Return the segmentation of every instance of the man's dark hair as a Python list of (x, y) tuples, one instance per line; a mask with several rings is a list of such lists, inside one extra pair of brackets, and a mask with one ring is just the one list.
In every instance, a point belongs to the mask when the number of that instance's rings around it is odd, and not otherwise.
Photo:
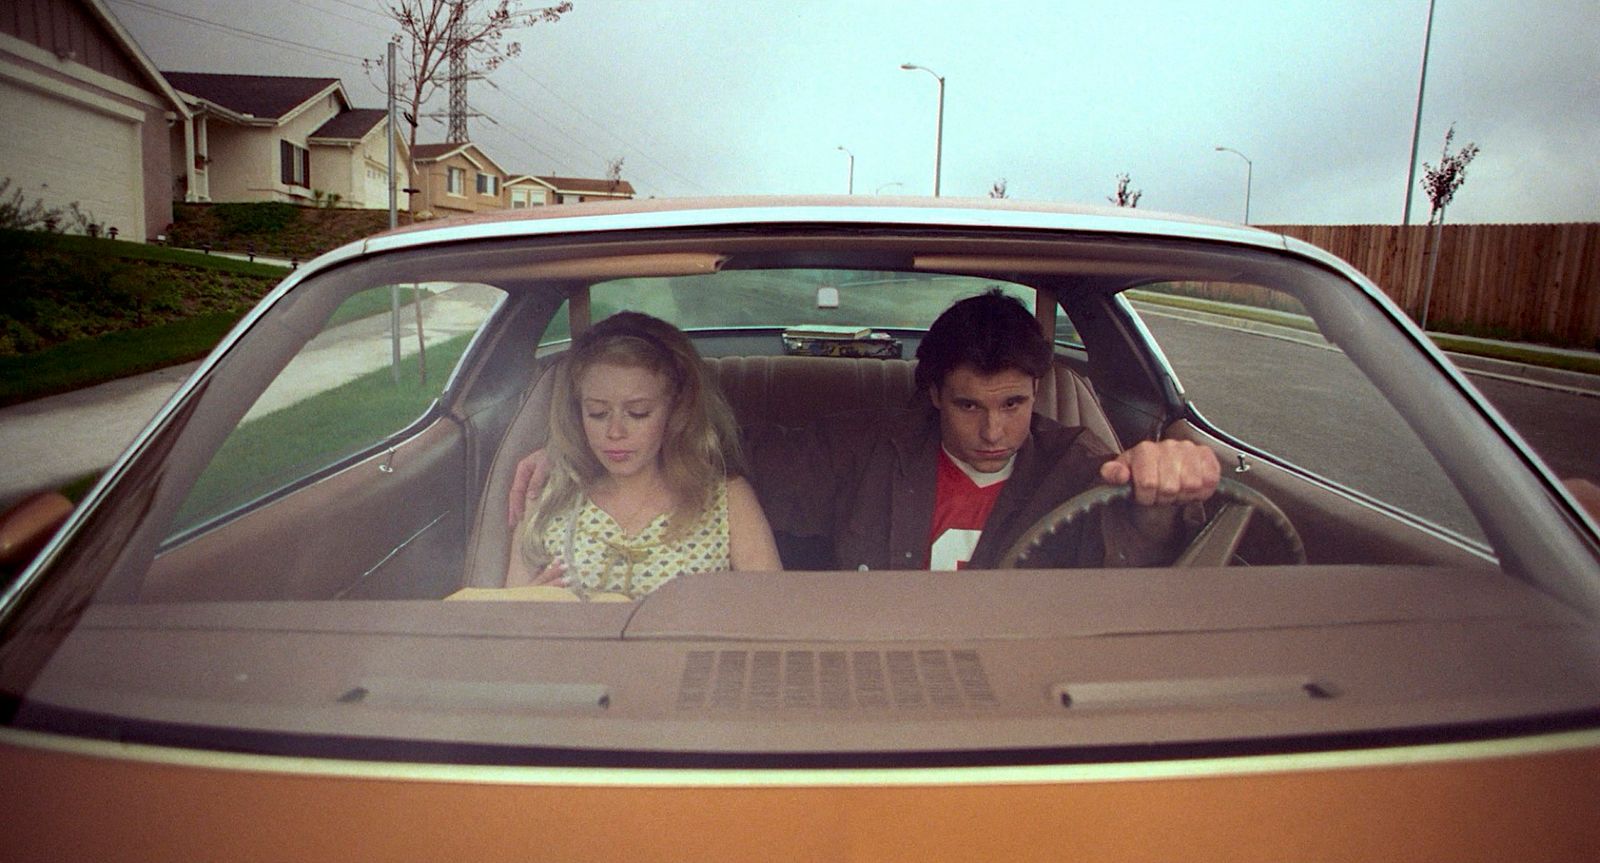
[(918, 365), (915, 372), (917, 387), (925, 390), (942, 384), (949, 373), (965, 364), (981, 375), (993, 375), (1009, 369), (1019, 370), (1036, 379), (1043, 377), (1050, 369), (1053, 350), (1034, 317), (1021, 301), (995, 288), (982, 294), (956, 302), (933, 323), (917, 350)]

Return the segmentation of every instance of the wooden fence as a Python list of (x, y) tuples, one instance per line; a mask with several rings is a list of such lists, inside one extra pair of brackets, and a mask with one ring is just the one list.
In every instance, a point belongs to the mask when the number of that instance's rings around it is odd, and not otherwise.
[[(1431, 329), (1600, 350), (1600, 223), (1490, 225), (1480, 224), (1444, 225), (1427, 320)], [(1429, 226), (1360, 225), (1342, 226), (1285, 225), (1261, 227), (1315, 244), (1350, 263), (1383, 289), (1416, 320), (1423, 302), (1433, 228)]]

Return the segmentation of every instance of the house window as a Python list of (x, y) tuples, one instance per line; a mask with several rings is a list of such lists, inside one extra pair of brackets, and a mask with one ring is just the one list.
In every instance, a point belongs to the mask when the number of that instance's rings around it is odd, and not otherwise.
[(495, 176), (482, 173), (478, 173), (476, 178), (477, 186), (477, 192), (482, 195), (494, 196), (498, 196), (499, 190), (499, 178)]
[(280, 140), (280, 176), (282, 184), (310, 188), (310, 169), (309, 150), (286, 140)]
[(451, 167), (447, 169), (447, 193), (455, 195), (464, 195), (465, 179), (465, 170), (460, 168)]
[(564, 204), (579, 203), (582, 201), (581, 195), (573, 194), (562, 194), (560, 197), (560, 202)]
[(510, 200), (512, 209), (519, 209), (543, 205), (545, 202), (543, 193), (530, 189), (519, 189), (515, 188), (510, 191)]

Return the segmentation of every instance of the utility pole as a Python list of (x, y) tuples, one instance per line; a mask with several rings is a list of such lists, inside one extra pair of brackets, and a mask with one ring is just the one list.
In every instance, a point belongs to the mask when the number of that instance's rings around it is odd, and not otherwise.
[[(397, 101), (396, 94), (396, 79), (397, 45), (392, 41), (388, 44), (386, 64), (388, 118), (386, 124), (388, 143), (388, 182), (389, 226), (393, 230), (397, 225), (397, 188), (395, 167), (396, 155), (396, 145), (395, 141)], [(399, 285), (391, 285), (391, 376), (394, 383), (399, 385), (401, 352), (400, 346), (399, 299)]]
[(398, 191), (396, 175), (396, 117), (397, 107), (395, 67), (398, 47), (390, 41), (387, 51), (386, 69), (387, 83), (387, 117), (386, 128), (388, 140), (387, 151), (387, 179), (389, 218), (388, 225), (391, 230), (397, 227), (397, 207)]
[(1414, 119), (1414, 126), (1408, 168), (1402, 226), (1408, 226), (1413, 192), (1416, 185), (1415, 178), (1425, 86), (1429, 52), (1431, 44), (1431, 31), (1434, 14), (1434, 0), (1429, 0), (1428, 12), (1425, 29), (1424, 47)]

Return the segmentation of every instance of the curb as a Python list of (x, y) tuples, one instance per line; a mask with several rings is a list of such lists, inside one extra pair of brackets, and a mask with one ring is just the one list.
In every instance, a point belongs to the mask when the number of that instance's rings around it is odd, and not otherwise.
[(1581, 372), (1536, 366), (1499, 359), (1445, 351), (1446, 356), (1465, 373), (1570, 393), (1576, 395), (1600, 398), (1600, 376)]
[[(1600, 398), (1600, 375), (1533, 365), (1507, 360), (1445, 350), (1440, 351), (1464, 373), (1582, 396)], [(1148, 304), (1141, 304), (1140, 313), (1203, 321), (1209, 324), (1332, 350), (1337, 350), (1317, 333), (1290, 327), (1237, 318), (1209, 312)]]

